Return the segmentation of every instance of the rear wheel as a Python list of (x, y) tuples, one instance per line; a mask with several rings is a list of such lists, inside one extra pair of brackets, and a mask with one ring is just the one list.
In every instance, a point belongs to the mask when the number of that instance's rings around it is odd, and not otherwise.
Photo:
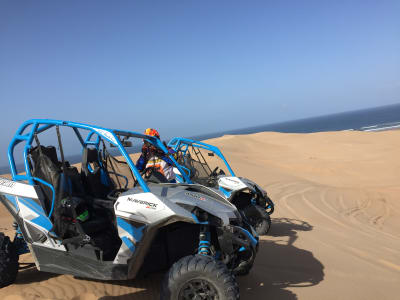
[(271, 220), (269, 215), (266, 211), (265, 209), (260, 206), (256, 205), (250, 205), (245, 208), (244, 209), (244, 213), (250, 224), (254, 229), (257, 233), (259, 235), (266, 235), (268, 232), (271, 226)]
[(19, 257), (16, 250), (15, 245), (11, 242), (9, 237), (4, 235), (4, 233), (0, 233), (0, 288), (7, 286), (13, 283), (17, 276), (19, 265), (18, 261)]
[(174, 299), (181, 300), (191, 299), (200, 300), (235, 300), (240, 298), (238, 285), (234, 276), (223, 263), (208, 256), (198, 255), (184, 257), (176, 262), (170, 269), (166, 275), (161, 290), (161, 300), (170, 300)]

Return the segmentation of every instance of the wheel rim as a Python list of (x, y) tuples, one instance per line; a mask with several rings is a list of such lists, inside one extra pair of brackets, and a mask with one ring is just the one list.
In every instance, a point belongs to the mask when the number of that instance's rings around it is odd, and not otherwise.
[(183, 300), (219, 300), (218, 294), (214, 286), (209, 282), (205, 280), (201, 279), (193, 279), (184, 284), (179, 294), (178, 300)]

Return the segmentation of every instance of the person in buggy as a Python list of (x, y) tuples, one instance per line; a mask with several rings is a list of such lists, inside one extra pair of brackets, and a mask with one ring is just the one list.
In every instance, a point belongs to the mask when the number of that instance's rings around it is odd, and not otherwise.
[[(154, 145), (150, 144), (150, 143), (144, 139), (141, 154), (139, 158), (136, 163), (136, 166), (139, 171), (143, 173), (145, 177), (150, 177), (151, 173), (159, 177), (162, 182), (164, 178), (171, 183), (176, 183), (175, 174), (173, 168), (173, 163), (169, 157), (165, 155), (165, 154), (161, 149), (157, 149)], [(155, 137), (161, 139), (158, 131), (152, 128), (147, 128), (144, 132), (144, 134)], [(172, 154), (174, 151), (170, 148), (167, 150)]]

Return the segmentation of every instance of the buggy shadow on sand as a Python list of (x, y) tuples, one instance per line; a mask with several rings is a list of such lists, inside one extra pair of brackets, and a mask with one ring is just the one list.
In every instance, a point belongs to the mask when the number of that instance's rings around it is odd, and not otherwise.
[(260, 240), (260, 250), (258, 253), (258, 262), (249, 276), (239, 278), (238, 280), (242, 291), (241, 295), (243, 299), (259, 300), (268, 299), (296, 300), (300, 298), (296, 293), (303, 289), (308, 289), (321, 283), (325, 279), (324, 266), (320, 260), (316, 257), (310, 249), (303, 249), (298, 247), (294, 242), (299, 238), (299, 233), (313, 230), (313, 226), (306, 221), (288, 218), (273, 218), (272, 220), (274, 225), (271, 229), (269, 235), (276, 239)]
[[(145, 140), (166, 153), (167, 149), (158, 139), (135, 132), (109, 129), (80, 123), (54, 120), (29, 120), (20, 126), (7, 151), (13, 180), (0, 179), (0, 200), (14, 217), (16, 233), (12, 240), (0, 232), (0, 287), (12, 284), (17, 276), (19, 255), (30, 252), (38, 270), (101, 280), (128, 280), (142, 274), (169, 269), (164, 279), (161, 290), (161, 299), (239, 299), (238, 287), (234, 274), (247, 274), (252, 266), (258, 249), (257, 234), (236, 209), (220, 192), (202, 185), (192, 184), (155, 182), (150, 178), (144, 179), (133, 163), (125, 147), (131, 146), (132, 142)], [(66, 162), (61, 133), (61, 129), (72, 131), (82, 148), (82, 165), (80, 170)], [(22, 153), (17, 153), (23, 158), (25, 176), (17, 173), (14, 157), (16, 144), (24, 145)], [(46, 146), (41, 144), (41, 134), (55, 129), (55, 143)], [(184, 171), (171, 155), (170, 158), (179, 172), (185, 177)]]

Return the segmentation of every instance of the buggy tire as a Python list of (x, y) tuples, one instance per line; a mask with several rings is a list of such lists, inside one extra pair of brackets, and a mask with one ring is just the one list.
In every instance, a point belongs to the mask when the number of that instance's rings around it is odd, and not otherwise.
[[(239, 288), (235, 277), (222, 262), (218, 261), (211, 257), (200, 255), (193, 255), (184, 257), (175, 263), (170, 269), (165, 276), (161, 289), (160, 300), (203, 299), (234, 300), (240, 299)], [(203, 296), (201, 298), (195, 297), (197, 295)]]
[(15, 246), (10, 240), (10, 238), (2, 233), (0, 233), (0, 289), (11, 284), (15, 281), (18, 273), (19, 266), (18, 259), (19, 261), (19, 256), (16, 251)]
[(244, 213), (248, 220), (250, 224), (254, 229), (258, 235), (265, 235), (269, 232), (271, 225), (271, 220), (270, 216), (265, 209), (258, 205), (250, 205), (244, 208)]
[(249, 274), (251, 269), (253, 266), (255, 258), (255, 254), (254, 252), (250, 260), (244, 264), (243, 265), (239, 264), (239, 266), (234, 269), (233, 273), (237, 276), (245, 276)]

